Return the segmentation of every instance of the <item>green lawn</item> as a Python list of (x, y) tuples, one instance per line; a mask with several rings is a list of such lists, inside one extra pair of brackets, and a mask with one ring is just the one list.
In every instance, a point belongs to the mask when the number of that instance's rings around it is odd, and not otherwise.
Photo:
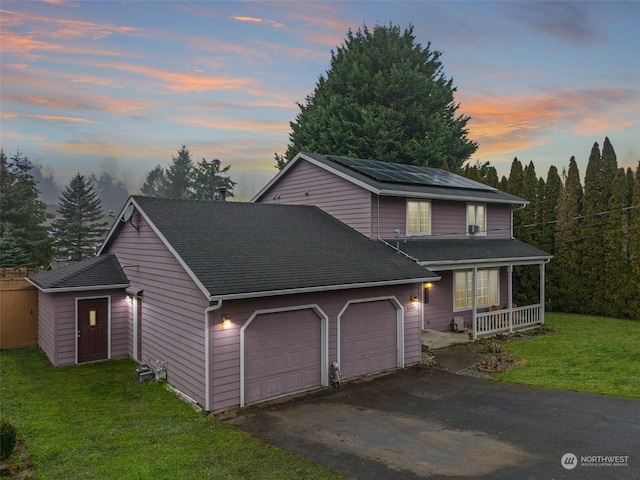
[(0, 352), (0, 415), (13, 423), (23, 437), (39, 479), (121, 480), (126, 479), (283, 479), (287, 478), (326, 479), (343, 478), (295, 455), (261, 442), (234, 428), (196, 412), (158, 383), (138, 384), (135, 379), (135, 362), (131, 360), (110, 361), (57, 369), (51, 367), (38, 348)]
[(524, 365), (494, 377), (498, 380), (547, 388), (583, 391), (622, 396), (640, 397), (640, 321), (617, 319), (558, 313), (546, 313), (546, 325), (555, 328), (557, 332), (524, 341), (513, 341), (505, 344), (502, 349), (515, 355), (523, 360)]

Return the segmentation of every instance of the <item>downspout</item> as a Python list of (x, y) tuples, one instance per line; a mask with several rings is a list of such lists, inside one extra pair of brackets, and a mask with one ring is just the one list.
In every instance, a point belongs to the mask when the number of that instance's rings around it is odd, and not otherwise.
[(210, 406), (210, 337), (209, 316), (210, 312), (220, 309), (222, 306), (222, 300), (218, 300), (215, 305), (211, 305), (204, 310), (205, 334), (205, 411), (207, 412), (211, 411)]

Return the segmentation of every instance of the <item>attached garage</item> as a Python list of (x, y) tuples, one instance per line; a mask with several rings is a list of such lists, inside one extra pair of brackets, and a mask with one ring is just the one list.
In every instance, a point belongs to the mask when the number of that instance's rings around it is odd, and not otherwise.
[(403, 366), (402, 337), (403, 328), (402, 321), (402, 308), (394, 298), (380, 298), (378, 299), (356, 300), (348, 303), (338, 317), (339, 333), (339, 360), (341, 371), (341, 375), (344, 380), (360, 376), (397, 368)]
[(267, 311), (257, 312), (243, 325), (241, 333), (241, 382), (242, 386), (241, 405), (254, 403), (284, 395), (305, 390), (325, 384), (327, 356), (326, 338), (327, 318), (318, 307), (303, 306), (281, 311)]

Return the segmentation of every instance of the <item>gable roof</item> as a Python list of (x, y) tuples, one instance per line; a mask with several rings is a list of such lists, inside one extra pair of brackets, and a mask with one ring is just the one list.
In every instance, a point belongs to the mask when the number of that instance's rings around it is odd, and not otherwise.
[(360, 159), (332, 155), (309, 153), (300, 153), (267, 184), (251, 201), (256, 202), (268, 193), (272, 186), (279, 182), (298, 162), (305, 161), (309, 162), (378, 195), (387, 196), (397, 196), (448, 200), (527, 205), (528, 201), (494, 188), (441, 169), (411, 165)]
[(529, 261), (536, 263), (553, 258), (549, 254), (535, 247), (515, 239), (469, 238), (463, 239), (412, 239), (404, 243), (400, 243), (400, 250), (411, 256), (430, 268), (441, 266), (449, 267), (456, 264), (485, 263), (497, 263), (514, 261), (521, 265)]
[[(130, 198), (123, 211), (131, 204), (137, 209), (210, 300), (263, 296), (438, 280), (438, 276), (378, 241), (371, 240), (318, 208), (311, 206), (262, 204), (163, 199), (135, 196)], [(109, 234), (102, 249), (107, 249), (112, 236), (117, 234), (117, 226)]]
[(39, 273), (26, 279), (44, 293), (58, 293), (75, 291), (98, 290), (125, 288), (129, 286), (129, 281), (114, 254), (108, 254), (83, 260), (69, 265)]

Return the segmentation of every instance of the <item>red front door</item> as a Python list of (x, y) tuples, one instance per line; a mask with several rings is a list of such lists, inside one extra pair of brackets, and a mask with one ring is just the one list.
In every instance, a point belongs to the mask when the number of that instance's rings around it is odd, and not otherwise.
[(78, 363), (94, 361), (106, 359), (108, 355), (108, 298), (78, 300)]

